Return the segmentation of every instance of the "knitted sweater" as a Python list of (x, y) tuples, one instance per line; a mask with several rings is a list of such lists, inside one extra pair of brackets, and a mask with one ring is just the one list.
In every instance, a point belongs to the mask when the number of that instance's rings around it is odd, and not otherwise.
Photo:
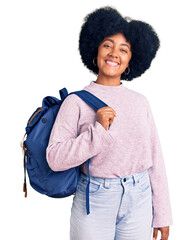
[(74, 94), (69, 95), (63, 102), (59, 111), (50, 136), (49, 144), (47, 148), (47, 160), (51, 168), (56, 171), (62, 171), (76, 166), (81, 165), (80, 170), (88, 175), (87, 169), (86, 160), (90, 159), (89, 171), (91, 176), (106, 178), (114, 178), (121, 177), (146, 170), (148, 170), (152, 189), (153, 217), (153, 223), (152, 227), (162, 227), (172, 225), (172, 216), (168, 186), (167, 178), (163, 156), (157, 131), (149, 103), (146, 97), (142, 94), (129, 89), (122, 83), (117, 86), (108, 86), (96, 83), (93, 81), (83, 89), (92, 93), (116, 111), (116, 116), (108, 132), (96, 119), (96, 111), (76, 95)]

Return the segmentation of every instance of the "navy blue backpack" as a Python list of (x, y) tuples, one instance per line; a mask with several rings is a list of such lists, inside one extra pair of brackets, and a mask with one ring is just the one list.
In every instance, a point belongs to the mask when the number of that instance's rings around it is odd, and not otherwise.
[[(74, 167), (68, 170), (55, 172), (49, 166), (46, 159), (46, 149), (48, 145), (50, 134), (56, 117), (60, 107), (63, 101), (67, 96), (71, 94), (75, 94), (78, 96), (88, 104), (96, 111), (101, 108), (109, 106), (88, 91), (84, 90), (68, 93), (67, 89), (63, 87), (63, 89), (59, 91), (61, 100), (54, 97), (48, 96), (43, 99), (42, 103), (42, 107), (37, 108), (36, 110), (29, 119), (27, 123), (26, 132), (23, 140), (21, 144), (24, 154), (24, 181), (23, 190), (25, 193), (25, 197), (27, 197), (26, 172), (26, 168), (29, 177), (30, 185), (37, 191), (50, 197), (57, 198), (61, 198), (69, 196), (75, 193), (77, 186), (79, 175), (80, 174), (79, 167), (81, 166)], [(86, 204), (87, 214), (91, 213), (90, 212), (89, 205), (89, 186), (90, 182), (89, 167), (89, 159), (87, 160), (88, 174), (88, 182), (86, 192)]]

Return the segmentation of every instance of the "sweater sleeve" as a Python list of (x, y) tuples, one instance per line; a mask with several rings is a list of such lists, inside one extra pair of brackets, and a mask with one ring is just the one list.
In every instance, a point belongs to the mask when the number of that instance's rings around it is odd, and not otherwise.
[(152, 189), (153, 214), (153, 222), (152, 227), (160, 227), (169, 226), (173, 224), (171, 207), (170, 201), (168, 184), (166, 172), (163, 155), (157, 130), (154, 120), (154, 119), (148, 99), (147, 101), (148, 109), (148, 119), (150, 130), (150, 141), (151, 147), (152, 165), (148, 170), (148, 171), (150, 178)]
[(103, 150), (105, 148), (107, 148), (113, 144), (114, 140), (110, 134), (104, 128), (99, 122), (91, 123), (85, 131), (78, 135), (78, 124), (80, 111), (80, 107), (78, 103), (76, 95), (72, 94), (67, 97), (63, 102), (60, 108), (53, 126), (50, 137), (48, 146), (46, 150), (46, 155), (47, 161), (50, 167), (54, 171), (63, 171), (80, 165)]

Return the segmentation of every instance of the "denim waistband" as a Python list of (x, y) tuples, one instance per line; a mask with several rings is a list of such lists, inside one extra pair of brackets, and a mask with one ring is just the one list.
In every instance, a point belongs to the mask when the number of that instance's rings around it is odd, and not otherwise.
[[(122, 182), (132, 182), (130, 181), (136, 182), (142, 177), (146, 174), (148, 173), (146, 169), (145, 171), (140, 172), (125, 176), (118, 178), (120, 177), (116, 178), (102, 178), (98, 177), (90, 176), (90, 181), (94, 183), (94, 182), (97, 183), (102, 183), (109, 184), (107, 183), (114, 184), (120, 184)], [(88, 175), (84, 174), (86, 173), (81, 172), (80, 175), (80, 177), (88, 181)]]

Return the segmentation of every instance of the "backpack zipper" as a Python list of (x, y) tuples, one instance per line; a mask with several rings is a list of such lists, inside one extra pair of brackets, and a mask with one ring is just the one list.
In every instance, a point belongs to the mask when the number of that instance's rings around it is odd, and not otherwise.
[(28, 122), (28, 125), (30, 125), (35, 116), (42, 110), (42, 106), (38, 111), (34, 113), (34, 114), (30, 119)]

